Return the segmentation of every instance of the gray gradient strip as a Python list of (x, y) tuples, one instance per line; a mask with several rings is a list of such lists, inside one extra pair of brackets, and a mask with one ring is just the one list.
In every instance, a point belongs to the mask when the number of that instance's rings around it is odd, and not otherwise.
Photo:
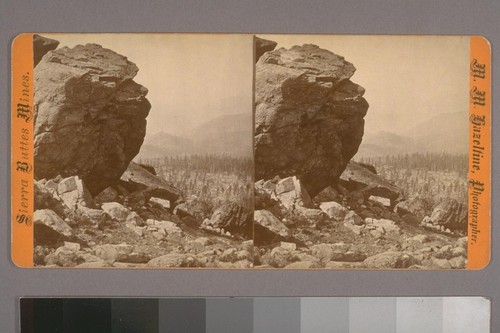
[(301, 298), (254, 298), (254, 319), (253, 317), (254, 328), (253, 333), (300, 333), (301, 331), (300, 321), (301, 317)]
[(350, 333), (362, 333), (366, 332), (379, 333), (396, 333), (397, 311), (397, 307), (396, 298), (390, 297), (385, 298), (377, 297), (366, 297), (364, 298), (354, 297), (349, 299), (349, 321)]
[(301, 333), (340, 333), (349, 332), (349, 298), (340, 298), (318, 297), (316, 298), (301, 298)]

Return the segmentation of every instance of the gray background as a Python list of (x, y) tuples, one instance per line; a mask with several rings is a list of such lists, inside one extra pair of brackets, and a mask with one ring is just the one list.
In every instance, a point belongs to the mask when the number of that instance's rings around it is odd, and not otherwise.
[[(58, 0), (50, 1), (0, 0), (0, 160), (0, 213), (3, 220), (0, 227), (0, 332), (18, 332), (19, 297), (24, 296), (314, 296), (420, 296), (474, 295), (485, 296), (492, 298), (493, 332), (500, 332), (500, 262), (499, 256), (500, 234), (493, 225), (492, 263), (484, 270), (467, 272), (457, 271), (248, 271), (118, 270), (42, 270), (20, 269), (14, 266), (10, 258), (9, 198), (10, 154), (9, 104), (10, 96), (10, 43), (15, 35), (22, 32), (210, 32), (297, 33), (376, 34), (439, 34), (484, 35), (491, 41), (493, 48), (493, 64), (498, 63), (500, 54), (494, 48), (500, 44), (499, 23), (500, 1), (382, 1), (376, 0), (354, 1), (190, 1), (140, 1), (124, 0), (102, 1), (78, 1)], [(497, 135), (493, 134), (494, 157), (493, 164), (494, 200), (498, 197), (497, 172), (500, 154), (495, 143)], [(493, 223), (499, 216), (500, 211), (492, 205)], [(499, 101), (500, 92), (494, 89), (493, 106)], [(493, 78), (500, 77), (498, 66), (494, 71)], [(494, 127), (498, 127), (498, 119), (494, 118)]]

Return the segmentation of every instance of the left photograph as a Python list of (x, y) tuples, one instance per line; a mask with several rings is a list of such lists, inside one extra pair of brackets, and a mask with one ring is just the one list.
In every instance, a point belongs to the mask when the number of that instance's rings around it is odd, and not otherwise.
[(33, 74), (33, 174), (34, 178), (33, 253), (33, 267), (126, 268), (168, 268), (187, 267), (226, 268), (250, 268), (253, 264), (253, 135), (252, 116), (253, 36), (233, 35), (154, 34), (42, 34), (33, 36), (34, 69)]

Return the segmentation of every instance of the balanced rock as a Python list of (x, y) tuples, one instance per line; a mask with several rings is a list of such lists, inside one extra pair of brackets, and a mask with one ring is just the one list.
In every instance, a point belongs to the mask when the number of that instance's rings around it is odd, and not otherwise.
[(300, 179), (306, 189), (313, 197), (323, 189), (332, 184), (341, 174), (349, 160), (355, 155), (361, 142), (364, 129), (364, 117), (369, 105), (363, 97), (364, 89), (348, 79), (355, 73), (355, 67), (342, 57), (313, 45), (295, 46), (288, 50), (283, 48), (264, 53), (256, 64), (255, 91), (255, 179), (270, 179), (278, 174), (282, 178), (294, 175)]
[(139, 151), (145, 135), (147, 115), (151, 106), (146, 97), (147, 89), (132, 80), (138, 71), (137, 66), (121, 55), (95, 44), (86, 44), (71, 48), (65, 47), (51, 51), (45, 55), (35, 68), (34, 79), (35, 83), (34, 102), (34, 145), (35, 173), (37, 178), (52, 178), (60, 174), (64, 177), (76, 175), (83, 179), (91, 194), (95, 195), (118, 180), (132, 159)]

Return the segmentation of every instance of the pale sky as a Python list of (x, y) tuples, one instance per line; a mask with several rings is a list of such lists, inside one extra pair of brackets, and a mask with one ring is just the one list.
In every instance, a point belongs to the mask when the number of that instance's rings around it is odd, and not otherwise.
[[(60, 47), (89, 43), (96, 43), (126, 56), (140, 68), (135, 80), (149, 89), (148, 98), (152, 105), (147, 128), (149, 135), (160, 130), (174, 134), (180, 134), (200, 124), (223, 114), (252, 112), (253, 45), (251, 35), (144, 34), (43, 34), (61, 41)], [(365, 97), (370, 105), (366, 119), (365, 131), (370, 132), (385, 130), (402, 134), (419, 123), (432, 118), (434, 114), (454, 112), (468, 112), (468, 86), (469, 38), (452, 36), (382, 36), (318, 35), (258, 35), (263, 38), (278, 41), (278, 48), (312, 43), (345, 57), (347, 61), (353, 63), (357, 70), (351, 80), (366, 89)]]
[(427, 36), (386, 36), (314, 35), (257, 35), (260, 37), (278, 42), (277, 48), (311, 43), (340, 55), (353, 64), (357, 69), (351, 80), (366, 89), (365, 97), (370, 106), (365, 121), (365, 132), (375, 132), (383, 130), (403, 134), (409, 129), (439, 113), (464, 112), (464, 121), (467, 121), (468, 106), (469, 64), (469, 37)]
[(150, 90), (147, 97), (152, 106), (147, 121), (147, 133), (151, 134), (161, 131), (179, 135), (209, 120), (225, 114), (252, 113), (253, 65), (253, 43), (251, 35), (152, 34), (145, 33), (141, 34), (42, 34), (60, 41), (59, 47), (73, 47), (78, 44), (95, 43), (125, 56), (139, 67), (139, 71), (134, 80)]

